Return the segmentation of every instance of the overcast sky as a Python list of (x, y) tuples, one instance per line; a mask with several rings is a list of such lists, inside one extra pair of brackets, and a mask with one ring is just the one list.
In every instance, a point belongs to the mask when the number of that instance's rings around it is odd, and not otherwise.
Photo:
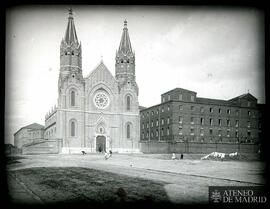
[[(115, 72), (115, 53), (119, 46), (123, 27), (123, 21), (127, 18), (132, 47), (136, 55), (136, 80), (139, 87), (139, 105), (148, 107), (159, 103), (161, 94), (177, 87), (188, 89), (197, 92), (197, 97), (202, 97), (226, 100), (240, 95), (249, 92), (257, 98), (259, 103), (265, 103), (264, 74), (264, 24), (263, 14), (253, 8), (195, 7), (185, 7), (177, 6), (171, 7), (153, 6), (149, 7), (129, 6), (72, 6), (74, 13), (74, 20), (78, 37), (82, 44), (82, 59), (83, 75), (87, 76), (97, 65), (103, 55), (103, 61), (114, 76)], [(67, 24), (69, 6), (34, 6), (30, 7), (14, 7), (6, 12), (6, 82), (5, 141), (13, 143), (13, 134), (21, 127), (36, 122), (44, 125), (44, 119), (45, 115), (53, 105), (57, 104), (60, 46), (61, 40), (64, 36)]]

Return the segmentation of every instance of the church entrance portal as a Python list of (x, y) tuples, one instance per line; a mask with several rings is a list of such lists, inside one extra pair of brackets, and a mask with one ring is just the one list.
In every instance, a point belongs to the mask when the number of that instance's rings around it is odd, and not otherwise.
[(104, 136), (97, 136), (96, 139), (96, 151), (99, 152), (104, 152), (102, 151), (106, 152), (106, 137)]

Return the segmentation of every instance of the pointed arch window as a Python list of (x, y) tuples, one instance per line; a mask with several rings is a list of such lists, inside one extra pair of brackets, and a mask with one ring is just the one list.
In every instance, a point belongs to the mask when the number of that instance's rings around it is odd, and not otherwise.
[(126, 132), (127, 136), (127, 139), (130, 139), (130, 128), (131, 130), (130, 124), (127, 124), (127, 128)]
[(130, 102), (131, 104), (130, 100), (130, 96), (127, 96), (126, 100), (127, 106), (127, 111), (130, 111)]
[(70, 135), (71, 137), (75, 137), (76, 135), (76, 125), (75, 121), (71, 121), (70, 124)]
[(75, 105), (75, 91), (71, 91), (71, 96), (70, 94), (71, 98), (71, 106), (74, 107)]

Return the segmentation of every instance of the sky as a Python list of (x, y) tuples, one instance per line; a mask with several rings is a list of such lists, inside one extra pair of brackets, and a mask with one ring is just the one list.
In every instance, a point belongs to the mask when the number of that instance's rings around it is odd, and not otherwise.
[[(265, 103), (264, 22), (263, 14), (254, 8), (213, 7), (193, 6), (77, 6), (72, 6), (77, 36), (82, 45), (82, 66), (84, 78), (99, 64), (102, 56), (104, 63), (113, 75), (115, 75), (115, 53), (119, 46), (123, 27), (123, 21), (127, 19), (128, 29), (132, 47), (135, 52), (136, 62), (136, 80), (139, 87), (139, 105), (147, 107), (158, 104), (161, 100), (161, 94), (177, 87), (195, 91), (199, 97), (227, 100), (248, 92), (257, 98), (259, 103)], [(45, 121), (45, 114), (57, 103), (58, 91), (58, 80), (60, 65), (60, 44), (66, 30), (69, 5), (53, 6), (44, 6), (25, 6), (9, 8), (6, 13), (6, 55), (5, 84), (5, 143), (13, 143), (13, 134), (22, 127), (35, 122), (44, 125)]]

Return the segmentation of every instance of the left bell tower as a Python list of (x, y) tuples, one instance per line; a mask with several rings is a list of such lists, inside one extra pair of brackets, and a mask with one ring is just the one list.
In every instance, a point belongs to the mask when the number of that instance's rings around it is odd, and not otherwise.
[(68, 22), (64, 38), (62, 39), (60, 47), (60, 72), (59, 79), (64, 79), (71, 74), (75, 75), (81, 78), (82, 78), (82, 58), (81, 43), (79, 43), (77, 36), (74, 22), (72, 9), (69, 9), (69, 13)]

